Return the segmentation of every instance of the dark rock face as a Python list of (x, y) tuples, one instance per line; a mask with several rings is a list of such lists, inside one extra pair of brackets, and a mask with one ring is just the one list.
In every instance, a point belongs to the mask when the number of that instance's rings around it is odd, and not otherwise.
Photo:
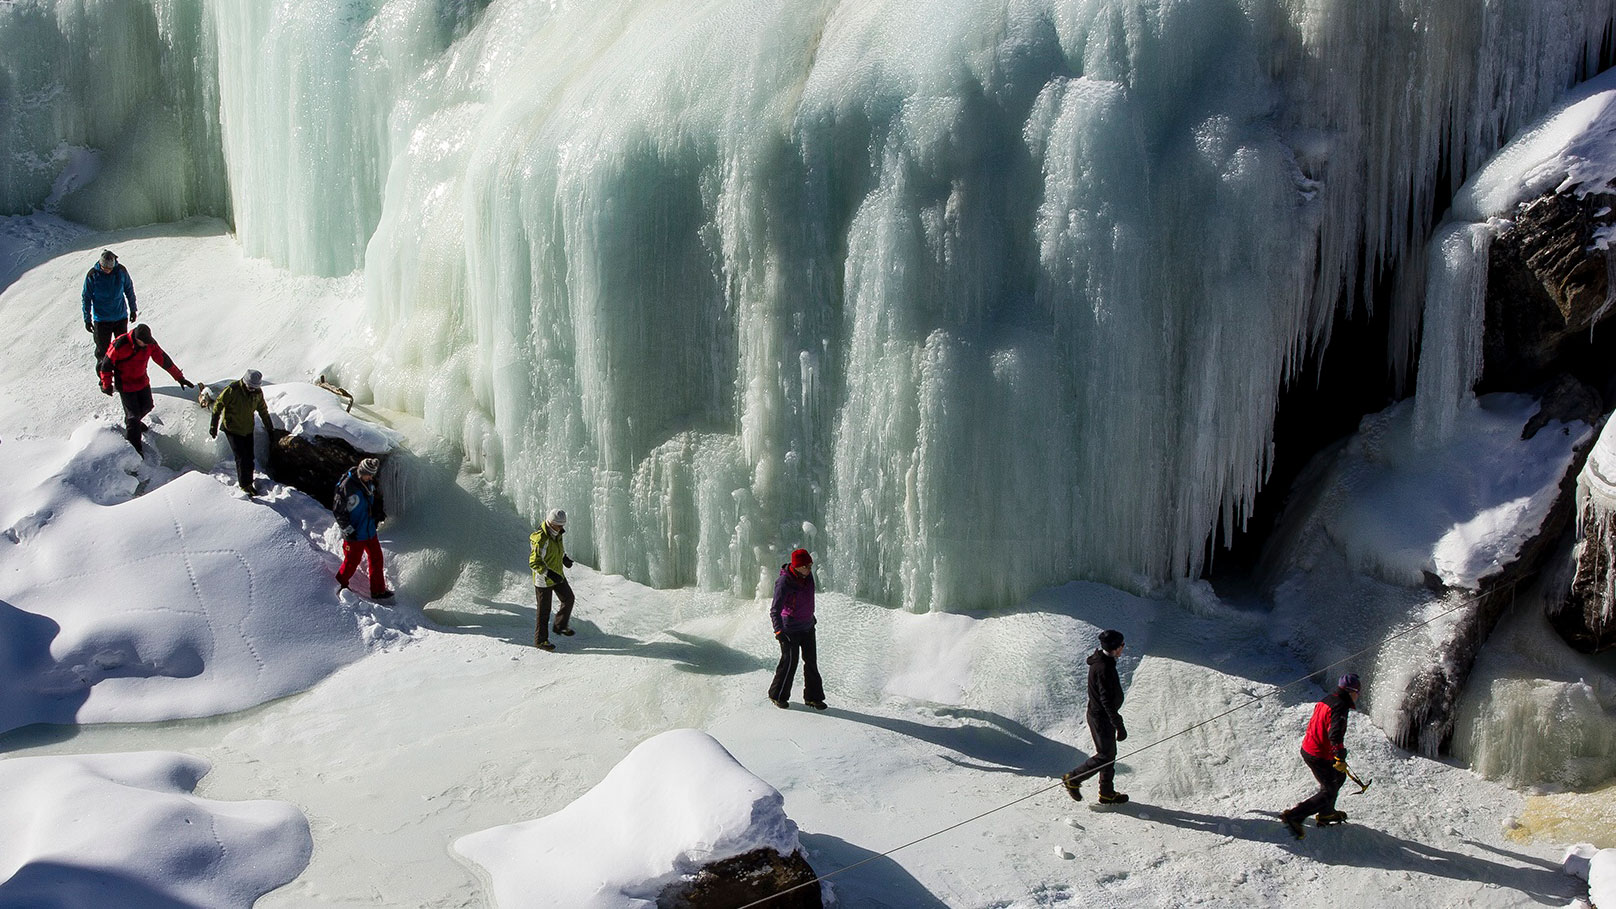
[(1616, 648), (1616, 577), (1612, 576), (1613, 558), (1616, 554), (1616, 513), (1598, 510), (1591, 500), (1582, 504), (1580, 519), (1581, 538), (1573, 552), (1575, 571), (1567, 596), (1557, 602), (1551, 602), (1546, 611), (1550, 623), (1574, 649), (1591, 654)]
[[(822, 909), (823, 905), (815, 873), (799, 851), (785, 857), (771, 849), (764, 848), (706, 865), (693, 875), (666, 887), (657, 897), (657, 909), (732, 909), (779, 894), (767, 904), (771, 909)], [(799, 885), (807, 885), (788, 893), (783, 892)]]
[(1493, 241), (1490, 253), (1483, 348), (1484, 369), (1477, 393), (1502, 390), (1520, 391), (1539, 386), (1565, 371), (1567, 363), (1589, 356), (1591, 328), (1616, 312), (1616, 306), (1606, 310), (1610, 282), (1606, 252), (1593, 247), (1595, 231), (1616, 222), (1616, 196), (1603, 194), (1578, 197), (1551, 193), (1518, 207), (1513, 225)]
[[(1454, 731), (1459, 699), (1480, 650), (1521, 587), (1535, 580), (1571, 530), (1577, 478), (1595, 440), (1594, 435), (1574, 449), (1572, 462), (1561, 482), (1559, 496), (1537, 535), (1523, 545), (1515, 561), (1481, 580), (1479, 592), (1460, 589), (1442, 590), (1437, 582), (1436, 612), (1472, 600), (1461, 609), (1444, 639), (1433, 649), (1431, 661), (1413, 677), (1403, 695), (1402, 724), (1388, 731), (1392, 741), (1399, 746), (1431, 756), (1448, 753)], [(1582, 400), (1575, 391), (1567, 393), (1571, 401)], [(1530, 423), (1523, 435), (1535, 431)]]
[(344, 440), (317, 436), (295, 436), (277, 428), (271, 435), (265, 472), (278, 482), (297, 488), (329, 508), (332, 503), (336, 485), (343, 475), (365, 457), (384, 457), (380, 454), (361, 452)]

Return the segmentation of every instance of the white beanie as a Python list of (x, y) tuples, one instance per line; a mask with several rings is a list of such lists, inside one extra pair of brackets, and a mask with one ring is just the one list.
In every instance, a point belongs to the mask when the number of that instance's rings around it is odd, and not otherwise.
[(546, 517), (546, 522), (558, 527), (564, 527), (567, 522), (567, 517), (566, 512), (562, 509), (556, 508), (549, 511)]

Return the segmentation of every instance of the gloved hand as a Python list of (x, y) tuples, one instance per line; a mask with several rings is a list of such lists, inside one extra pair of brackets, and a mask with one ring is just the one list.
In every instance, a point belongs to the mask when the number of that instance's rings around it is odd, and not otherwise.
[(196, 387), (195, 383), (188, 380), (182, 377), (179, 380), (180, 387), (185, 388), (194, 388)]
[(85, 319), (83, 324), (86, 331), (93, 334), (94, 330), (93, 322), (89, 319)]
[(560, 574), (546, 568), (545, 574), (546, 578), (551, 581), (552, 584), (560, 584), (564, 579)]
[(210, 427), (209, 434), (211, 438), (217, 438), (218, 430), (216, 425)]
[(1333, 763), (1333, 769), (1344, 774), (1348, 772), (1348, 766), (1342, 756), (1338, 756)]
[(342, 527), (342, 536), (345, 541), (352, 541), (356, 539), (356, 531), (352, 526)]
[(103, 387), (100, 389), (102, 394), (109, 396), (113, 395), (113, 390), (109, 387)]
[(134, 306), (130, 306), (129, 322), (132, 324), (138, 321), (138, 313)]
[(1119, 721), (1116, 728), (1116, 739), (1118, 742), (1125, 741), (1127, 737), (1127, 732), (1125, 726)]
[(564, 554), (562, 562), (565, 568), (569, 568), (573, 566), (573, 561), (570, 557)]
[(386, 513), (383, 511), (378, 511), (376, 517), (376, 522), (379, 524), (384, 522), (388, 519)]

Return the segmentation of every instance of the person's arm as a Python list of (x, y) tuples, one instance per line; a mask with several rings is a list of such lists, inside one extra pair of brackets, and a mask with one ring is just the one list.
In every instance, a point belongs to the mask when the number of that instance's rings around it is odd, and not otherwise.
[(261, 390), (255, 392), (255, 403), (256, 411), (264, 426), (266, 434), (272, 434), (274, 428), (266, 402)]
[(1121, 729), (1124, 725), (1120, 713), (1124, 697), (1119, 675), (1116, 670), (1114, 661), (1111, 661), (1102, 676), (1101, 683), (1102, 706), (1114, 725)]
[(122, 278), (123, 292), (127, 301), (130, 321), (134, 321), (138, 319), (135, 292), (132, 279), (127, 269), (120, 264), (118, 268)]
[(180, 369), (154, 340), (148, 344), (154, 350), (153, 357), (161, 367), (171, 375), (181, 387), (193, 387), (193, 383), (187, 380)]
[(787, 595), (786, 589), (787, 579), (783, 572), (776, 580), (774, 592), (769, 613), (773, 632), (776, 636), (783, 630), (781, 614), (784, 600)]
[(226, 397), (231, 394), (231, 387), (227, 386), (214, 401), (211, 410), (210, 430), (209, 431), (210, 437), (216, 437), (220, 419), (226, 404)]
[(83, 284), (81, 296), (83, 320), (87, 331), (93, 332), (92, 315), (92, 297), (91, 290), (92, 273), (87, 273)]
[(351, 475), (346, 475), (337, 485), (332, 509), (334, 517), (344, 539), (349, 540), (354, 538), (356, 531), (350, 519), (350, 501), (351, 497), (350, 483)]
[(1328, 740), (1332, 750), (1331, 758), (1341, 759), (1347, 751), (1344, 747), (1344, 738), (1350, 712), (1350, 705), (1343, 703), (1332, 704), (1328, 736)]

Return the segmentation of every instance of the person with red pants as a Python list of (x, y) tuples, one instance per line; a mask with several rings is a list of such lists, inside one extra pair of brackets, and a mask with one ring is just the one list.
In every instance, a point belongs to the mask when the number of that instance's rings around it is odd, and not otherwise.
[(378, 525), (387, 519), (377, 478), (381, 465), (377, 458), (364, 458), (356, 467), (349, 470), (338, 483), (332, 510), (343, 536), (343, 562), (335, 578), (342, 589), (347, 589), (349, 581), (357, 570), (362, 556), (368, 558), (371, 598), (376, 599), (389, 599), (395, 594), (385, 586), (382, 552), (377, 534)]
[(142, 419), (155, 408), (148, 375), (149, 363), (154, 360), (172, 376), (183, 389), (195, 387), (155, 341), (148, 325), (140, 323), (124, 334), (113, 339), (100, 363), (99, 372), (102, 394), (110, 395), (116, 390), (123, 406), (127, 439), (139, 454), (144, 454), (142, 435), (147, 428)]
[(1343, 745), (1349, 715), (1358, 700), (1361, 685), (1358, 674), (1348, 673), (1340, 678), (1334, 692), (1316, 704), (1301, 746), (1301, 756), (1319, 783), (1319, 789), (1312, 796), (1281, 814), (1281, 819), (1296, 838), (1300, 839), (1306, 834), (1301, 822), (1310, 815), (1316, 815), (1316, 823), (1321, 826), (1346, 821), (1346, 814), (1335, 809), (1339, 791), (1346, 779), (1347, 767), (1345, 760), (1347, 752)]
[(769, 698), (774, 705), (782, 709), (789, 708), (789, 698), (799, 660), (803, 664), (804, 674), (803, 700), (807, 705), (819, 710), (826, 710), (822, 680), (817, 664), (814, 606), (816, 585), (811, 573), (812, 559), (807, 550), (798, 548), (792, 552), (788, 563), (784, 564), (776, 581), (770, 614), (774, 634), (781, 648), (781, 656), (769, 690)]

